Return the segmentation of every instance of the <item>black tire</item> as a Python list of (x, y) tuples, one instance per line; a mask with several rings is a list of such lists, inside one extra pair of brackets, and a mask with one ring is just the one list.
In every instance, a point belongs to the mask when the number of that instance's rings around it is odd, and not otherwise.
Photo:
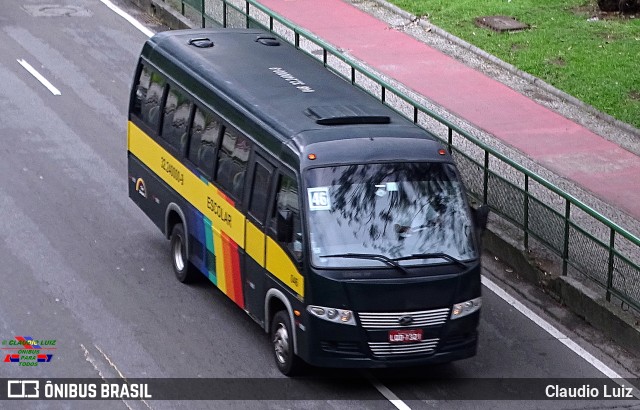
[(300, 375), (304, 367), (304, 363), (294, 352), (293, 336), (291, 322), (288, 313), (284, 310), (276, 313), (273, 318), (271, 325), (271, 341), (276, 365), (283, 375), (290, 376)]
[(183, 225), (179, 223), (172, 228), (170, 239), (170, 253), (174, 272), (176, 277), (180, 282), (185, 283), (191, 282), (195, 277), (195, 270), (188, 260), (187, 251), (187, 241)]

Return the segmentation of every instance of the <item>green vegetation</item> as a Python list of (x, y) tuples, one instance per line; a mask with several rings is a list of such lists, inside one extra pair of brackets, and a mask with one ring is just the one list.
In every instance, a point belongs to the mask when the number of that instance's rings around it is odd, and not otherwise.
[[(429, 21), (448, 32), (529, 73), (624, 122), (640, 128), (640, 16), (622, 16), (616, 13), (605, 15), (600, 14), (595, 0), (390, 0), (396, 5), (418, 16), (428, 16)], [(492, 15), (511, 16), (531, 27), (527, 30), (511, 33), (500, 33), (475, 25), (475, 18)]]

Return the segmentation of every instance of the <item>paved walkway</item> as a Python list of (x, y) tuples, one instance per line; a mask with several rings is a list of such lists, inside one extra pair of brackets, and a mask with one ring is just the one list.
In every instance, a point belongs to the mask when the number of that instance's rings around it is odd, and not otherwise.
[(628, 151), (485, 75), (463, 64), (404, 33), (392, 29), (385, 23), (341, 0), (259, 0), (263, 5), (392, 78), (456, 115), (519, 150), (533, 160), (559, 175), (576, 183), (611, 205), (640, 221), (640, 157)]

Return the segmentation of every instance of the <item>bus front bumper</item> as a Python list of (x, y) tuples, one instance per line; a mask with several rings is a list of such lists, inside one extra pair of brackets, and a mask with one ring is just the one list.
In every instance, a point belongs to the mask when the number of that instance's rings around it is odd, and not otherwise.
[(313, 366), (343, 368), (385, 368), (421, 366), (449, 362), (474, 357), (477, 351), (478, 338), (477, 327), (479, 320), (479, 312), (450, 322), (438, 329), (423, 328), (423, 341), (416, 343), (388, 343), (388, 330), (375, 331), (365, 330), (358, 326), (346, 326), (315, 319), (313, 325), (300, 340), (306, 346), (298, 352), (304, 360)]

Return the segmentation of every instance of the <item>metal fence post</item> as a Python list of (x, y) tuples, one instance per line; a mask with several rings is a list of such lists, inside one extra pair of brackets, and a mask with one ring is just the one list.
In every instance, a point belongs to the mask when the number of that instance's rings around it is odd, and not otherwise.
[(529, 248), (529, 188), (529, 175), (525, 173), (524, 192), (524, 207), (523, 211), (524, 215), (523, 214), (524, 219), (523, 223), (524, 235), (524, 248), (527, 249)]
[(222, 5), (222, 26), (223, 28), (227, 28), (227, 1), (225, 0), (223, 0)]
[(489, 168), (489, 152), (485, 149), (484, 168), (483, 189), (483, 203), (486, 204), (488, 203), (488, 190)]
[(568, 198), (565, 201), (565, 218), (564, 241), (564, 247), (562, 256), (563, 260), (562, 267), (562, 275), (566, 277), (568, 269), (569, 245), (569, 241), (570, 219), (570, 209), (571, 203)]
[(205, 28), (206, 24), (205, 13), (205, 0), (201, 0), (201, 27), (204, 28)]
[(249, 1), (245, 1), (245, 8), (246, 22), (245, 24), (246, 28), (250, 28), (250, 11), (249, 6), (250, 8)]
[(609, 302), (611, 299), (611, 292), (613, 280), (613, 274), (615, 263), (614, 246), (615, 248), (615, 231), (612, 227), (610, 231), (609, 252), (608, 269), (607, 276), (606, 299)]

